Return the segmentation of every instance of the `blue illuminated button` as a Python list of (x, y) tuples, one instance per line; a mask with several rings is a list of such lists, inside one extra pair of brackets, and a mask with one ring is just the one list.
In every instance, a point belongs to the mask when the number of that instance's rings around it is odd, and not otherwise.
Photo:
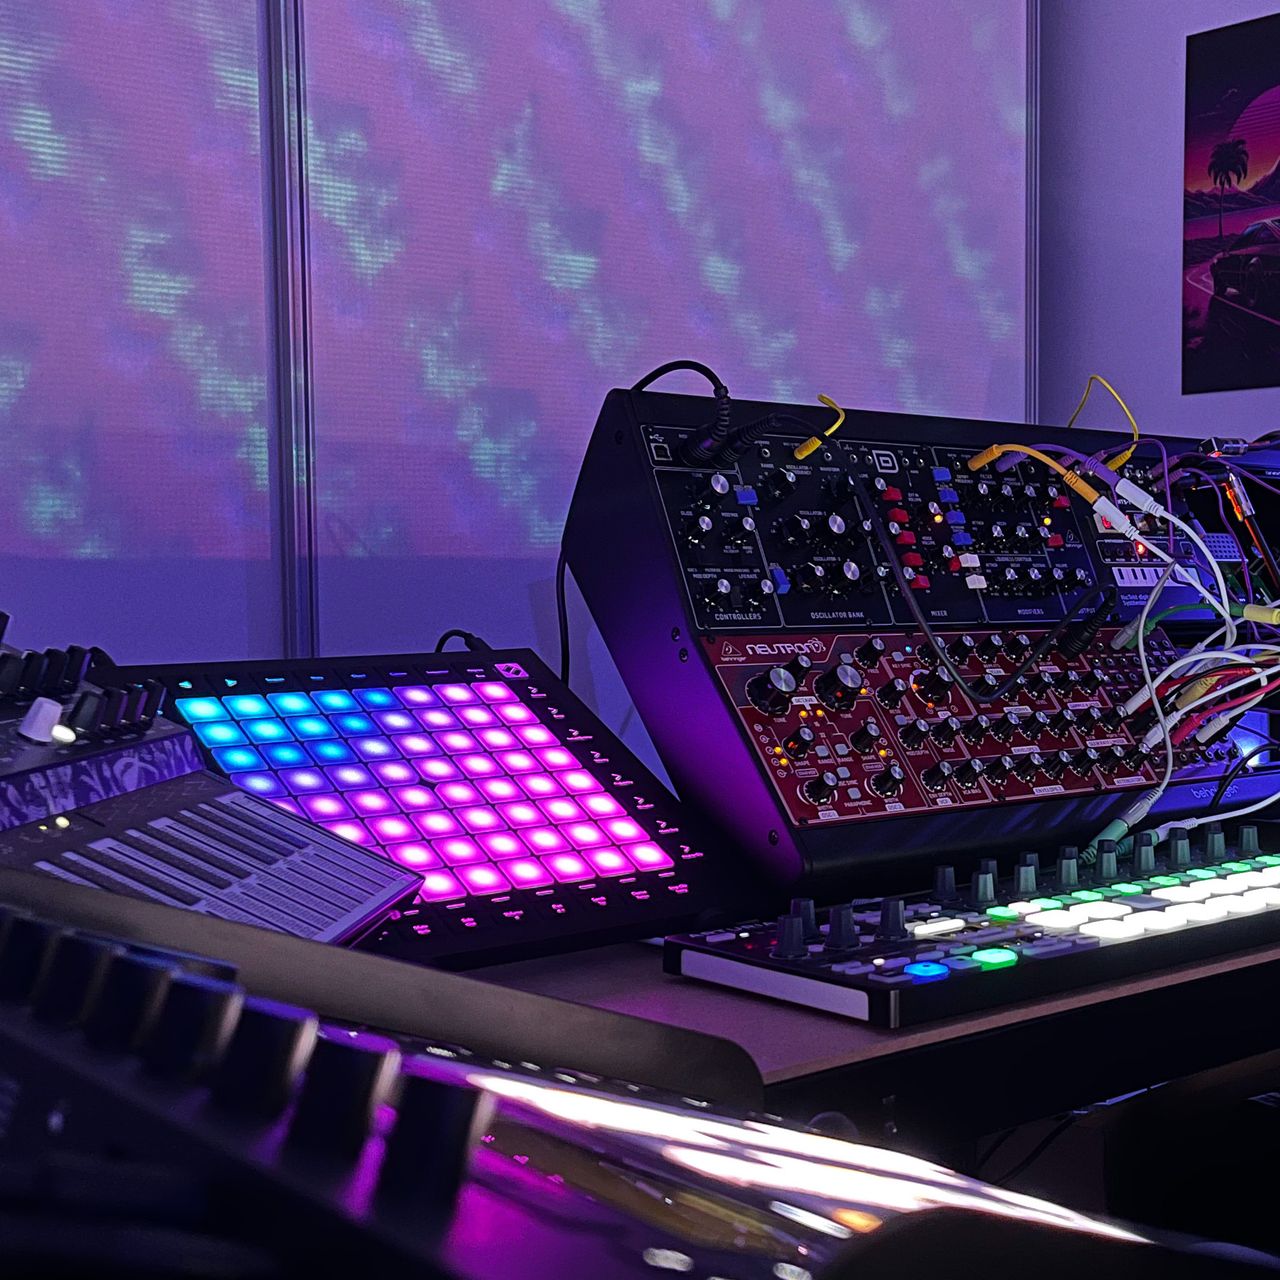
[(268, 695), (270, 702), (278, 714), (282, 716), (307, 715), (312, 714), (318, 709), (307, 694), (298, 692), (280, 692)]
[(377, 727), (369, 716), (361, 713), (349, 713), (336, 716), (333, 721), (343, 735), (352, 736), (378, 733)]
[(301, 716), (291, 718), (286, 722), (298, 739), (310, 739), (336, 736), (335, 731), (327, 719), (320, 716)]
[(175, 705), (180, 714), (190, 723), (202, 721), (216, 721), (229, 719), (228, 713), (217, 698), (208, 697), (178, 698)]
[(967, 519), (964, 512), (956, 510), (951, 510), (946, 513), (946, 520), (948, 524), (955, 525), (964, 525)]
[(282, 721), (272, 718), (250, 720), (244, 723), (244, 730), (252, 741), (259, 742), (286, 742), (292, 740), (292, 734)]
[(914, 962), (906, 965), (903, 972), (911, 976), (918, 983), (935, 981), (948, 977), (951, 971), (945, 964), (934, 962)]
[(311, 761), (307, 753), (296, 741), (289, 740), (264, 744), (261, 750), (269, 764), (277, 768), (299, 766), (304, 766)]
[(949, 482), (952, 478), (952, 473), (950, 469), (945, 467), (936, 467), (932, 469), (932, 476), (935, 482), (942, 483)]
[(262, 770), (265, 766), (263, 758), (256, 750), (248, 746), (227, 746), (213, 748), (212, 754), (219, 767), (225, 772), (230, 773), (247, 770)]
[(246, 772), (237, 775), (234, 779), (237, 785), (255, 794), (265, 797), (276, 797), (286, 795), (286, 788), (274, 774), (267, 772)]
[(363, 737), (352, 740), (352, 745), (358, 754), (365, 759), (375, 759), (400, 758), (400, 753), (386, 737)]
[(952, 537), (953, 544), (957, 547), (962, 547), (971, 545), (973, 541), (972, 535), (963, 530), (957, 530)]
[(316, 692), (312, 695), (314, 700), (321, 710), (332, 713), (358, 710), (359, 705), (351, 693), (345, 690), (322, 690)]
[(941, 487), (938, 492), (939, 500), (945, 503), (959, 503), (959, 494), (954, 488), (946, 487)]
[(193, 723), (193, 730), (202, 743), (209, 747), (237, 745), (245, 743), (245, 735), (237, 725), (229, 721), (204, 721)]
[(400, 705), (399, 701), (388, 688), (366, 688), (356, 690), (355, 695), (361, 704), (367, 708), (376, 709), (394, 708)]
[(344, 742), (338, 739), (310, 740), (307, 745), (307, 749), (310, 754), (318, 763), (327, 764), (335, 764), (353, 761), (356, 757), (351, 748)]
[(227, 708), (237, 719), (242, 719), (267, 716), (272, 714), (266, 699), (258, 695), (236, 695), (224, 698), (224, 703)]

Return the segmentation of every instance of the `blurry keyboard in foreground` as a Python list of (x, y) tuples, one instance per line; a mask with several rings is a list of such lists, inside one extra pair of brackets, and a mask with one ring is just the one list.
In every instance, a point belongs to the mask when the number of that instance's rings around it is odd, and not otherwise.
[(471, 965), (690, 928), (723, 895), (713, 887), (710, 852), (661, 784), (529, 650), (508, 650), (281, 661), (112, 668), (111, 680), (129, 687), (159, 680), (169, 690), (175, 714), (190, 725), (209, 764), (245, 792), (418, 876), (418, 900), (393, 917), (371, 946), (415, 960)]

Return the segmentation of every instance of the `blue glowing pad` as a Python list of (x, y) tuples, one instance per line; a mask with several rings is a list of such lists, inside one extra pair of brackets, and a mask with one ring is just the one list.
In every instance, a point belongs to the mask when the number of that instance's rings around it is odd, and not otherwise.
[(194, 732), (203, 744), (210, 747), (239, 745), (246, 742), (245, 735), (237, 725), (229, 721), (205, 721), (196, 721), (192, 726)]
[(266, 767), (262, 756), (250, 746), (224, 746), (212, 748), (212, 753), (220, 768), (229, 774), (249, 770), (261, 770)]
[[(334, 718), (334, 723), (343, 736), (351, 736), (371, 734), (377, 734), (377, 727), (372, 719), (368, 715), (361, 713), (340, 714)], [(417, 727), (412, 723), (410, 727)]]
[(244, 729), (250, 739), (256, 742), (287, 742), (292, 740), (292, 734), (282, 721), (272, 718), (250, 720), (244, 723)]
[[(310, 740), (307, 745), (307, 751), (316, 762), (324, 764), (333, 764), (350, 762), (356, 759), (355, 752), (344, 742), (337, 739)], [(298, 763), (293, 760), (288, 763)]]
[(189, 723), (204, 721), (214, 721), (227, 720), (230, 716), (217, 698), (206, 697), (178, 698), (175, 703), (176, 708)]
[(277, 714), (282, 716), (309, 715), (314, 714), (317, 709), (315, 705), (307, 694), (298, 692), (281, 692), (268, 695), (268, 699)]
[(237, 775), (235, 780), (237, 785), (257, 795), (270, 798), (286, 795), (286, 788), (274, 774), (267, 772), (247, 772)]
[(388, 688), (367, 688), (355, 690), (355, 695), (364, 707), (374, 709), (396, 708), (400, 705), (399, 701)]
[(262, 748), (262, 752), (271, 766), (277, 767), (304, 766), (310, 763), (310, 758), (302, 746), (292, 741), (266, 743)]
[(336, 731), (325, 717), (312, 715), (295, 717), (286, 722), (293, 733), (299, 739), (310, 739), (332, 737), (336, 736)]
[(224, 698), (224, 704), (234, 717), (241, 719), (268, 716), (272, 714), (270, 707), (265, 699), (258, 695), (237, 695)]
[(351, 693), (345, 690), (321, 690), (312, 695), (317, 706), (323, 711), (332, 713), (358, 710), (359, 705)]

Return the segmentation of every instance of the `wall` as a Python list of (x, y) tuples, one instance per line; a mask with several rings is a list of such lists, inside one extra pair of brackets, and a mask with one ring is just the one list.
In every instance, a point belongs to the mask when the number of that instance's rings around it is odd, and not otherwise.
[[(1143, 427), (1195, 437), (1211, 432), (1252, 436), (1280, 425), (1280, 388), (1183, 396), (1181, 392), (1181, 278), (1185, 46), (1186, 35), (1275, 12), (1274, 0), (1042, 0), (1040, 7), (1039, 419), (1057, 425), (1068, 417), (1090, 372), (1104, 373), (1126, 397)], [(1084, 423), (1102, 426), (1121, 420), (1117, 409), (1091, 403)]]

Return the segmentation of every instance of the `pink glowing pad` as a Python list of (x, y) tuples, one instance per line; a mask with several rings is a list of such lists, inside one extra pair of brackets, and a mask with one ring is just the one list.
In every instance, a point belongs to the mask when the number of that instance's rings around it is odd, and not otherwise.
[(501, 892), (512, 887), (510, 881), (496, 868), (488, 864), (474, 866), (464, 866), (457, 869), (457, 876), (471, 892), (479, 894), (488, 894)]
[(536, 859), (526, 858), (504, 863), (503, 870), (513, 884), (520, 888), (541, 888), (554, 884), (554, 878)]
[(386, 849), (387, 856), (398, 864), (415, 870), (439, 866), (440, 858), (426, 845), (420, 842), (409, 842), (389, 845)]
[(514, 857), (521, 857), (527, 855), (527, 849), (523, 842), (510, 832), (500, 831), (479, 834), (476, 839), (489, 857), (499, 861)]
[(671, 858), (656, 845), (651, 843), (631, 844), (626, 850), (627, 855), (641, 870), (660, 870), (674, 866)]
[(357, 821), (323, 822), (324, 827), (334, 834), (353, 843), (367, 847), (374, 844), (373, 838), (363, 824)]
[(486, 861), (486, 855), (483, 849), (472, 839), (462, 835), (434, 841), (433, 848), (446, 863), (453, 865), (482, 862)]
[(304, 797), (301, 804), (307, 816), (316, 821), (334, 820), (353, 817), (353, 811), (343, 798), (336, 794), (328, 794)]
[(593, 873), (591, 866), (580, 856), (570, 853), (560, 853), (545, 859), (544, 863), (559, 882), (572, 882), (590, 878)]
[(599, 875), (612, 876), (629, 874), (635, 871), (632, 864), (619, 849), (607, 847), (599, 849), (591, 849), (584, 852), (583, 856)]
[(420, 895), (424, 901), (440, 901), (464, 896), (466, 891), (460, 882), (449, 872), (441, 870), (427, 872), (423, 877)]

